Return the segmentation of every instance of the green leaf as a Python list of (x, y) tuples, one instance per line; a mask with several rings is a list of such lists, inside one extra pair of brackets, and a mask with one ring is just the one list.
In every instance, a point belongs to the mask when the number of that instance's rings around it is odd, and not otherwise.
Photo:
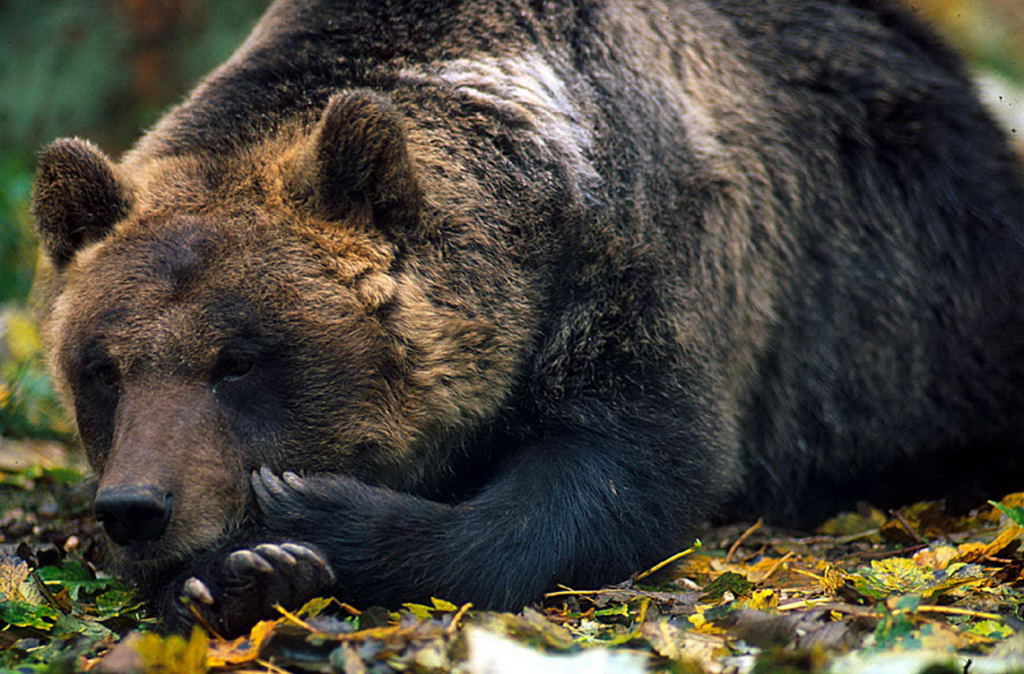
[(49, 631), (61, 616), (59, 612), (45, 605), (34, 605), (30, 603), (21, 601), (2, 601), (0, 605), (0, 624), (18, 627), (30, 627)]
[(904, 611), (915, 612), (920, 605), (922, 600), (921, 596), (912, 594), (900, 598), (895, 604), (896, 608)]
[(730, 592), (736, 596), (747, 594), (752, 590), (753, 584), (742, 575), (734, 572), (725, 572), (717, 578), (709, 583), (704, 589), (705, 594), (703, 599), (720, 599), (726, 592)]
[(73, 601), (80, 601), (79, 595), (83, 590), (91, 595), (111, 588), (116, 582), (111, 578), (96, 578), (92, 572), (79, 562), (70, 561), (58, 566), (48, 566), (38, 569), (37, 573), (39, 577), (46, 585), (62, 587), (67, 590)]
[(616, 604), (607, 608), (596, 610), (593, 615), (597, 617), (612, 616), (630, 616), (628, 604)]
[(47, 468), (43, 470), (43, 477), (55, 484), (66, 485), (72, 485), (82, 481), (84, 477), (82, 473), (76, 470), (68, 468), (56, 468)]
[(112, 589), (95, 596), (95, 614), (102, 619), (107, 619), (133, 613), (139, 610), (144, 604), (132, 589)]
[(883, 608), (884, 618), (878, 622), (874, 635), (875, 639), (875, 650), (885, 650), (897, 647), (905, 649), (915, 649), (920, 647), (920, 640), (914, 633), (914, 624), (907, 614), (893, 614)]
[(1013, 636), (1014, 630), (1009, 626), (998, 621), (987, 619), (989, 620), (982, 620), (972, 625), (968, 632), (982, 636), (1001, 640)]
[(104, 639), (116, 639), (116, 634), (108, 628), (94, 620), (82, 619), (74, 616), (61, 614), (52, 629), (53, 636), (62, 637), (84, 636), (93, 641)]
[(737, 608), (738, 602), (733, 601), (723, 605), (709, 608), (704, 611), (703, 615), (706, 621), (713, 622), (723, 619), (731, 613)]
[(1018, 525), (1024, 526), (1024, 508), (1017, 506), (1005, 506), (997, 502), (989, 500), (988, 503), (1001, 511), (1010, 519)]

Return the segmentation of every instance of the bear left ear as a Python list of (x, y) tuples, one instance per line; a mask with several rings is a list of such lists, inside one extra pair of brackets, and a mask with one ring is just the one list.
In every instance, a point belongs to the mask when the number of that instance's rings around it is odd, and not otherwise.
[(53, 142), (40, 153), (34, 188), (32, 208), (43, 247), (58, 268), (65, 266), (82, 247), (104, 237), (120, 219), (126, 216), (130, 208), (127, 190), (118, 181), (112, 164), (105, 154), (89, 142), (75, 138), (62, 138)]
[(357, 90), (337, 94), (330, 99), (316, 128), (314, 157), (318, 199), (329, 217), (341, 219), (349, 215), (356, 209), (369, 207), (376, 224), (386, 231), (398, 234), (415, 228), (418, 222), (421, 191), (415, 175), (415, 168), (407, 148), (405, 133), (400, 115), (385, 97), (370, 91)]

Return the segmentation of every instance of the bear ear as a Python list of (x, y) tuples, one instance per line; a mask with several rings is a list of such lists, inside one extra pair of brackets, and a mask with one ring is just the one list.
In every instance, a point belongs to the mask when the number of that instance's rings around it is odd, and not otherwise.
[(315, 164), (318, 200), (330, 218), (343, 219), (355, 210), (369, 208), (377, 225), (387, 232), (394, 234), (406, 233), (415, 228), (419, 220), (421, 192), (407, 147), (403, 122), (399, 114), (385, 97), (370, 91), (358, 90), (337, 94), (330, 99), (318, 123), (315, 133)]
[(33, 206), (37, 230), (47, 253), (58, 268), (65, 266), (83, 246), (103, 238), (118, 220), (126, 216), (130, 208), (127, 192), (117, 179), (111, 162), (101, 151), (89, 142), (75, 138), (61, 138), (44, 148), (40, 154), (34, 185)]

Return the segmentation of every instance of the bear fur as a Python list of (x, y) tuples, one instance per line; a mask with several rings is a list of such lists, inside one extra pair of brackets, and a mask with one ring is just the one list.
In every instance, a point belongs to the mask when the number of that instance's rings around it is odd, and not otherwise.
[(710, 517), (759, 515), (802, 526), (860, 498), (879, 503), (1011, 486), (1020, 477), (1024, 414), (1024, 171), (980, 102), (958, 59), (913, 17), (881, 0), (695, 0), (691, 2), (277, 0), (239, 50), (115, 164), (87, 141), (62, 138), (41, 152), (34, 205), (41, 240), (54, 266), (43, 323), (52, 369), (98, 478), (97, 505), (120, 569), (150, 593), (173, 626), (190, 620), (182, 595), (220, 632), (234, 634), (273, 610), (327, 591), (359, 606), (438, 597), (493, 608), (518, 608), (558, 582), (582, 588), (619, 580), (689, 544), (695, 525)]

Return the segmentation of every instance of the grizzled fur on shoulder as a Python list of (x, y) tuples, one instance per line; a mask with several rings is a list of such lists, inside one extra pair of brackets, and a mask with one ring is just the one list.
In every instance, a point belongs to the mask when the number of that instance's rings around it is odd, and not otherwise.
[(807, 524), (859, 498), (884, 503), (957, 489), (1002, 489), (986, 475), (1019, 481), (1024, 419), (1024, 196), (1022, 167), (977, 98), (956, 57), (914, 19), (881, 0), (700, 0), (691, 2), (277, 1), (242, 47), (115, 164), (82, 139), (60, 139), (42, 153), (34, 198), (39, 232), (55, 268), (44, 324), (52, 368), (99, 480), (96, 505), (120, 567), (158, 600), (173, 626), (189, 619), (182, 593), (223, 633), (237, 633), (271, 610), (327, 591), (360, 605), (443, 597), (484, 607), (517, 608), (559, 582), (581, 587), (619, 580), (688, 544), (695, 524), (710, 517), (761, 512), (779, 522)]

